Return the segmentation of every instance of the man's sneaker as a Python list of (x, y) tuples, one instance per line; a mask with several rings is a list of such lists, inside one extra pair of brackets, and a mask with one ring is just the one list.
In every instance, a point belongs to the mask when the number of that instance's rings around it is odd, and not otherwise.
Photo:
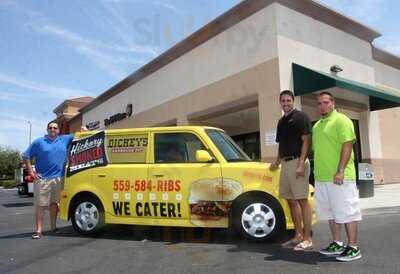
[(336, 256), (336, 260), (340, 261), (345, 262), (353, 261), (361, 258), (362, 257), (359, 247), (355, 248), (348, 246), (347, 246), (345, 250), (337, 257)]
[(324, 255), (330, 256), (341, 255), (345, 250), (345, 246), (343, 245), (339, 245), (338, 243), (334, 242), (332, 242), (329, 246), (325, 248), (320, 250), (319, 253), (323, 254)]

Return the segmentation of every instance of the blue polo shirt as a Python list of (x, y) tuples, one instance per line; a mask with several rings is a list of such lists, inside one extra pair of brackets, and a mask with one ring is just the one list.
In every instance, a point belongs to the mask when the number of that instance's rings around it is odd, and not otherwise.
[(21, 156), (25, 159), (35, 159), (35, 170), (45, 179), (60, 177), (64, 176), (68, 148), (72, 141), (75, 135), (71, 134), (69, 135), (60, 135), (55, 138), (57, 139), (51, 140), (46, 134), (44, 137), (36, 138), (33, 142), (28, 148)]

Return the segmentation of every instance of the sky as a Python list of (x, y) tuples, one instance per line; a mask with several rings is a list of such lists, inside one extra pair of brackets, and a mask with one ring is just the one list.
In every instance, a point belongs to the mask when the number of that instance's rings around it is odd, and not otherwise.
[[(24, 152), (29, 142), (29, 123), (32, 123), (32, 139), (45, 135), (46, 123), (55, 118), (54, 109), (66, 99), (83, 96), (97, 96), (195, 31), (240, 2), (240, 0), (70, 0), (66, 1), (34, 0), (0, 0), (0, 146), (7, 146)], [(400, 1), (394, 0), (320, 0), (319, 2), (364, 24), (380, 32), (382, 36), (374, 41), (375, 45), (400, 56), (400, 33), (398, 29), (399, 23)]]

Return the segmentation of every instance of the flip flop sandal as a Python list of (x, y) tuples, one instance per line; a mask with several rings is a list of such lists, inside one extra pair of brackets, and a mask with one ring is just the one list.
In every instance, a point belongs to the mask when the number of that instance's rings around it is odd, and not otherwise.
[(303, 241), (299, 243), (295, 246), (294, 246), (293, 250), (296, 251), (308, 251), (313, 249), (313, 243), (309, 241)]
[(38, 232), (36, 232), (32, 235), (32, 239), (40, 239), (42, 237), (42, 233)]

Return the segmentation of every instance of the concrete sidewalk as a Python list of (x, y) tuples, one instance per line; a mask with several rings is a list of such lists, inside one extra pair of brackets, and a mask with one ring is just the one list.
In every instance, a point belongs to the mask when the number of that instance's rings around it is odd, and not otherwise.
[(400, 207), (400, 183), (396, 184), (380, 185), (375, 185), (374, 193), (374, 197), (368, 198), (360, 198), (360, 205), (362, 210), (378, 208)]

